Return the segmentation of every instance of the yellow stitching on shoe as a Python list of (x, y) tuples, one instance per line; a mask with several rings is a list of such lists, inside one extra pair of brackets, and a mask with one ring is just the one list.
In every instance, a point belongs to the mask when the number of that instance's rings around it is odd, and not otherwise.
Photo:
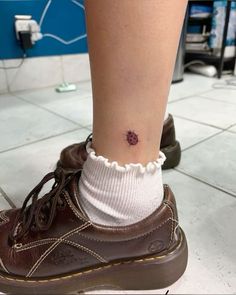
[[(160, 228), (165, 225), (168, 221), (172, 220), (172, 218), (170, 217), (164, 221), (156, 227), (149, 232), (129, 239), (123, 240), (126, 241), (130, 241), (138, 239), (142, 237), (144, 237), (152, 233)], [(112, 241), (101, 240), (91, 237), (87, 236), (82, 233), (80, 233), (78, 234), (85, 238), (92, 241), (100, 242), (113, 243), (117, 242), (116, 240)]]
[(116, 266), (128, 264), (133, 263), (139, 263), (156, 260), (159, 260), (168, 256), (172, 254), (180, 248), (182, 244), (183, 240), (183, 234), (182, 232), (180, 241), (177, 247), (171, 252), (161, 256), (152, 257), (141, 259), (126, 261), (118, 263), (116, 263), (106, 266), (104, 266), (90, 270), (84, 271), (74, 274), (71, 275), (58, 278), (51, 279), (45, 280), (30, 280), (18, 279), (7, 277), (1, 276), (0, 274), (0, 278), (7, 280), (12, 281), (23, 283), (44, 283), (56, 281), (60, 280), (64, 280), (69, 279), (74, 277), (78, 277), (84, 274), (85, 274), (98, 271), (102, 269), (109, 268)]
[[(16, 249), (16, 253), (24, 251), (29, 250), (35, 247), (45, 245), (50, 243), (54, 243), (58, 241), (67, 243), (68, 244), (71, 242), (67, 240), (65, 240), (61, 241), (61, 238), (49, 238), (47, 239), (31, 242), (20, 247), (22, 248)], [(101, 256), (97, 253), (93, 251), (90, 249), (88, 249), (88, 251), (92, 251), (91, 255), (95, 256), (99, 261), (104, 262), (106, 263), (107, 261)], [(148, 234), (152, 233), (153, 231), (157, 230), (164, 225), (170, 220), (174, 221), (176, 221), (171, 218), (168, 218), (168, 219), (161, 223), (161, 224)], [(80, 233), (78, 233), (82, 236), (88, 239), (93, 240), (91, 239)], [(99, 242), (114, 242), (112, 241), (102, 241), (96, 240)], [(136, 239), (137, 237), (133, 238)], [(170, 243), (168, 246), (169, 247)], [(74, 246), (76, 247), (75, 244)], [(74, 243), (73, 241), (72, 243)], [(171, 244), (171, 241), (170, 242)]]
[[(59, 245), (64, 242), (65, 242), (65, 239), (76, 233), (78, 233), (84, 229), (87, 227), (85, 222), (84, 226), (86, 226), (83, 229), (83, 225), (80, 227), (82, 227), (81, 230), (79, 230), (80, 226), (74, 233), (74, 230), (64, 235), (56, 241), (55, 241), (53, 245), (46, 250), (36, 262), (33, 266), (28, 273), (26, 277), (31, 277), (36, 270), (37, 270), (40, 265), (49, 254)], [(171, 227), (171, 236), (170, 241), (168, 247), (169, 248), (172, 242), (173, 238), (173, 233), (174, 229), (173, 222), (173, 212), (171, 208), (168, 204), (165, 203), (165, 206), (170, 210), (172, 218), (169, 218), (163, 222), (157, 227), (150, 232), (147, 234), (149, 234), (155, 230), (159, 229), (161, 227), (170, 220), (172, 220)], [(105, 262), (105, 261), (106, 260), (101, 257), (96, 255), (97, 254), (92, 252), (90, 253), (91, 255), (95, 254), (96, 256), (97, 259), (102, 262)], [(88, 251), (92, 251), (93, 250), (88, 249)]]
[(86, 223), (77, 228), (76, 228), (65, 234), (61, 237), (59, 238), (57, 242), (56, 242), (47, 249), (36, 262), (30, 270), (26, 276), (27, 277), (31, 277), (36, 270), (37, 270), (40, 265), (49, 254), (51, 254), (54, 249), (58, 246), (67, 238), (83, 230), (92, 224), (88, 222), (89, 223)]
[[(174, 217), (174, 211), (171, 206), (172, 205), (173, 205), (172, 203), (167, 200), (166, 199), (165, 204), (170, 210), (171, 210), (173, 218), (172, 219), (172, 225), (173, 227), (175, 222), (176, 223), (175, 227), (173, 229), (173, 235), (171, 241), (173, 241), (174, 234), (176, 237), (176, 231), (179, 226), (179, 222), (178, 217), (176, 220)], [(170, 243), (171, 245), (171, 242)]]
[[(24, 251), (29, 250), (36, 247), (45, 245), (51, 243), (55, 242), (55, 241), (59, 239), (56, 238), (49, 238), (41, 240), (40, 240), (23, 245), (24, 244), (17, 244), (13, 245), (13, 247), (17, 253), (20, 252)], [(21, 246), (18, 246), (19, 245)]]
[(25, 245), (16, 251), (17, 253), (29, 250), (36, 247), (53, 243), (59, 241), (62, 243), (64, 243), (75, 247), (84, 251), (98, 259), (100, 262), (107, 263), (108, 261), (104, 259), (104, 258), (94, 251), (80, 244), (69, 240), (65, 240), (61, 241), (61, 239), (55, 238), (51, 239), (48, 239), (42, 240), (39, 244), (27, 247), (27, 245)]
[(171, 222), (172, 220), (171, 225), (171, 234), (170, 241), (167, 248), (168, 248), (170, 247), (173, 240), (174, 228), (174, 224), (173, 219), (174, 221), (174, 215), (173, 211), (171, 207), (168, 203), (165, 203), (165, 205), (169, 210), (171, 213)]
[(66, 200), (70, 208), (76, 217), (85, 222), (89, 221), (87, 220), (80, 215), (79, 212), (71, 201), (71, 199), (66, 195), (68, 194), (64, 194)]
[[(59, 238), (49, 238), (51, 239), (46, 239), (39, 241), (37, 241), (37, 244), (31, 245), (35, 242), (24, 245), (17, 249), (17, 247), (15, 251), (17, 253), (18, 253), (29, 250), (36, 247), (54, 243), (54, 242), (61, 241), (61, 239)], [(67, 241), (66, 239), (61, 242), (67, 244), (82, 250), (93, 256), (99, 260), (100, 262), (107, 263), (108, 261), (100, 255), (94, 251), (78, 243), (68, 240)]]
[(74, 246), (88, 253), (98, 259), (100, 262), (107, 263), (108, 261), (106, 260), (101, 256), (97, 253), (90, 249), (86, 247), (72, 241), (70, 241), (66, 240), (65, 242)]

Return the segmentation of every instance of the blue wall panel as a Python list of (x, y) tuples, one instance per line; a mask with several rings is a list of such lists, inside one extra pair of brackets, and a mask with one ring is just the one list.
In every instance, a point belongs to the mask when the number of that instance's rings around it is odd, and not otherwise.
[(42, 22), (41, 31), (44, 34), (43, 39), (37, 42), (33, 48), (27, 51), (27, 56), (40, 56), (55, 55), (77, 53), (83, 53), (87, 52), (87, 42), (86, 35), (85, 18), (83, 4), (83, 0), (6, 0), (4, 1), (0, 0), (0, 59), (15, 58), (22, 56), (22, 52), (16, 39), (14, 27), (14, 15), (19, 14), (30, 14), (38, 23)]

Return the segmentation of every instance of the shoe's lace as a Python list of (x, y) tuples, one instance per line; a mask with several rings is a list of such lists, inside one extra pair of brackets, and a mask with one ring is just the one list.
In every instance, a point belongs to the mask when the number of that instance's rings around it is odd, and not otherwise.
[[(58, 206), (63, 207), (64, 205), (63, 196), (65, 192), (65, 187), (75, 175), (82, 170), (73, 170), (69, 171), (61, 168), (57, 168), (54, 172), (48, 173), (41, 181), (29, 194), (26, 198), (20, 211), (16, 218), (15, 223), (9, 237), (11, 242), (16, 242), (20, 239), (31, 229), (35, 231), (44, 231), (48, 230), (51, 226), (55, 216), (56, 212)], [(46, 193), (43, 197), (39, 199), (39, 195), (44, 185), (52, 179), (56, 179), (49, 193)], [(31, 203), (29, 206), (28, 204), (31, 199)]]

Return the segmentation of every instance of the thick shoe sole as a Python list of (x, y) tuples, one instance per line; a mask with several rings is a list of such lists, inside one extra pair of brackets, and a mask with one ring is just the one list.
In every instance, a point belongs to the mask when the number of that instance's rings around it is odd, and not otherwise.
[(176, 167), (180, 163), (181, 157), (181, 149), (180, 145), (178, 141), (176, 141), (174, 145), (166, 146), (168, 147), (161, 148), (161, 151), (165, 154), (166, 158), (166, 160), (163, 165), (162, 169), (165, 170), (170, 169)]
[(52, 278), (29, 279), (4, 275), (0, 273), (0, 292), (15, 294), (64, 294), (79, 291), (94, 290), (104, 288), (112, 288), (126, 290), (146, 290), (166, 288), (176, 282), (182, 275), (186, 269), (188, 257), (188, 251), (186, 239), (183, 231), (181, 229), (181, 232), (178, 245), (168, 253), (162, 255), (143, 258), (135, 260), (117, 262), (103, 266), (80, 272)]

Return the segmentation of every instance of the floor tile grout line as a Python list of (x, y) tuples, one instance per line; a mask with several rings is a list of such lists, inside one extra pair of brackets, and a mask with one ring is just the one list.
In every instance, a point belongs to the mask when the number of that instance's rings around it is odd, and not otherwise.
[(11, 208), (16, 208), (16, 206), (12, 200), (8, 197), (4, 190), (0, 187), (0, 192), (2, 195), (5, 201), (9, 204)]
[(27, 143), (17, 146), (1, 151), (0, 150), (0, 154), (3, 154), (10, 151), (19, 149), (20, 148), (28, 146), (41, 142), (54, 138), (67, 134), (77, 131), (79, 131), (81, 129), (88, 129), (85, 127), (80, 126), (82, 127), (77, 126), (79, 127), (73, 129), (50, 136), (37, 140)]
[[(225, 130), (225, 128), (223, 128), (210, 124), (195, 120), (187, 118), (188, 117), (184, 117), (180, 115), (175, 115), (177, 114), (172, 113), (173, 117), (179, 118), (185, 120), (195, 123), (205, 126), (211, 127), (219, 130)], [(226, 129), (229, 128), (228, 126)], [(232, 127), (231, 125), (230, 128)]]
[(76, 125), (78, 125), (78, 124), (71, 120), (63, 116), (52, 111), (51, 110), (44, 107), (40, 105), (27, 100), (17, 95), (13, 94), (12, 94), (14, 97), (24, 102), (39, 108), (45, 111), (58, 117), (67, 121)]
[[(230, 130), (226, 130), (229, 132), (233, 134), (235, 134), (236, 132), (236, 131)], [(234, 127), (234, 126), (233, 125), (233, 127)], [(231, 128), (232, 128), (232, 127), (231, 126)]]
[[(92, 94), (90, 91), (88, 91), (83, 93), (77, 93), (76, 91), (76, 94), (72, 96), (72, 95), (67, 97), (63, 97), (68, 100), (73, 98), (77, 98), (81, 100), (86, 100), (91, 98)], [(42, 105), (31, 101), (32, 100), (28, 100), (23, 97), (23, 94), (26, 94), (27, 96), (27, 93), (22, 93), (22, 94), (17, 92), (13, 93), (15, 92), (12, 92), (8, 93), (8, 94), (23, 100), (26, 102), (33, 104), (37, 106), (41, 106), (42, 108)], [(58, 94), (62, 96), (63, 93)], [(81, 95), (82, 94), (82, 97), (78, 97)], [(33, 93), (34, 92), (30, 93), (33, 94)]]
[[(22, 90), (11, 91), (9, 88), (9, 93), (12, 94), (20, 92), (20, 93), (31, 92), (43, 90), (48, 90), (53, 88), (54, 89), (59, 85), (57, 84), (54, 85), (46, 86), (30, 89), (26, 89)], [(90, 82), (91, 84), (91, 79), (86, 79), (88, 80), (85, 80), (73, 82), (73, 84), (77, 84), (76, 85)]]
[(234, 123), (231, 127), (231, 128), (236, 127), (236, 123)]
[(213, 90), (214, 90), (213, 85), (211, 85), (211, 88), (205, 91), (199, 93), (201, 94), (199, 95), (204, 94), (210, 92)]
[(209, 140), (225, 132), (226, 131), (228, 130), (222, 130), (209, 136), (205, 138), (190, 146), (186, 148), (182, 149), (182, 152), (188, 151), (190, 149), (196, 146)]
[(48, 111), (47, 112), (52, 114), (58, 117), (67, 121), (76, 125), (80, 126), (80, 124), (78, 124), (78, 123), (63, 116), (59, 114), (54, 112), (49, 109), (37, 104), (27, 100), (19, 96), (14, 95), (14, 97), (18, 98), (20, 100), (25, 101), (23, 102), (28, 103), (34, 106), (44, 110), (44, 111)]
[(236, 106), (234, 105), (236, 105), (236, 101), (235, 103), (228, 102), (220, 99), (214, 98), (216, 99), (208, 97), (201, 95), (200, 96), (201, 98), (212, 101), (216, 101), (228, 104)]
[(199, 95), (192, 95), (190, 96), (182, 97), (177, 99), (168, 101), (168, 104), (172, 104), (185, 100), (193, 98)]
[[(44, 87), (38, 87), (30, 89), (17, 90), (13, 91), (9, 89), (10, 90), (6, 93), (4, 93), (0, 94), (1, 95), (7, 94), (11, 94), (15, 96), (18, 93), (22, 94), (26, 94), (26, 92), (30, 93), (32, 92), (36, 92), (42, 90), (46, 90), (55, 89), (58, 84), (54, 84), (56, 85), (42, 86)], [(85, 79), (87, 80), (77, 81), (72, 83), (78, 85), (87, 83), (91, 84), (91, 79)], [(199, 92), (202, 93), (206, 93), (211, 91), (215, 89), (214, 87), (203, 92)], [(87, 92), (91, 92), (91, 88), (90, 90), (85, 89), (87, 90), (83, 90), (81, 91)], [(177, 84), (175, 83), (171, 84), (173, 85)], [(198, 95), (197, 93), (196, 95)]]
[(92, 133), (92, 127), (89, 126), (91, 125), (87, 125), (87, 126), (82, 127), (88, 130)]
[[(19, 96), (15, 95), (12, 95), (15, 97), (20, 100), (25, 101), (23, 102), (28, 103), (34, 106), (44, 110), (45, 111), (46, 111), (56, 116), (69, 122), (74, 124), (75, 125), (80, 126), (82, 125), (73, 120), (69, 119), (66, 117), (64, 117), (64, 116), (52, 111), (52, 110), (49, 109), (40, 105), (27, 100)], [(86, 99), (85, 97), (84, 99)]]
[(186, 99), (193, 98), (197, 96), (201, 96), (201, 95), (209, 92), (213, 90), (211, 89), (206, 91), (193, 94), (181, 97), (180, 98), (168, 101), (168, 104), (173, 104), (173, 103), (181, 101)]
[(188, 173), (183, 170), (182, 170), (179, 168), (175, 168), (172, 170), (174, 170), (180, 173), (193, 179), (202, 183), (215, 189), (227, 194), (228, 195), (234, 198), (236, 198), (236, 194), (235, 194), (220, 187), (212, 184), (199, 178)]
[(207, 137), (192, 145), (184, 149), (182, 149), (182, 152), (186, 151), (198, 145), (211, 139), (217, 136), (226, 132), (229, 132), (234, 134), (235, 132), (230, 131), (229, 129), (236, 125), (236, 124), (234, 124), (225, 129), (220, 130), (219, 132), (215, 133), (210, 136)]
[[(26, 102), (33, 104), (37, 106), (41, 106), (42, 108), (42, 105), (31, 101), (32, 100), (28, 100), (23, 97), (23, 94), (27, 95), (27, 93), (10, 92), (7, 94), (9, 94), (20, 99), (24, 100)], [(92, 92), (91, 91), (87, 91), (81, 94), (84, 95), (78, 99), (83, 100), (90, 99), (92, 95)], [(77, 93), (76, 91), (75, 95), (67, 97), (66, 98), (67, 100), (77, 97), (75, 98), (79, 97), (80, 93)], [(64, 93), (61, 93), (58, 95), (62, 95)], [(34, 92), (33, 90), (31, 94), (35, 93)]]

